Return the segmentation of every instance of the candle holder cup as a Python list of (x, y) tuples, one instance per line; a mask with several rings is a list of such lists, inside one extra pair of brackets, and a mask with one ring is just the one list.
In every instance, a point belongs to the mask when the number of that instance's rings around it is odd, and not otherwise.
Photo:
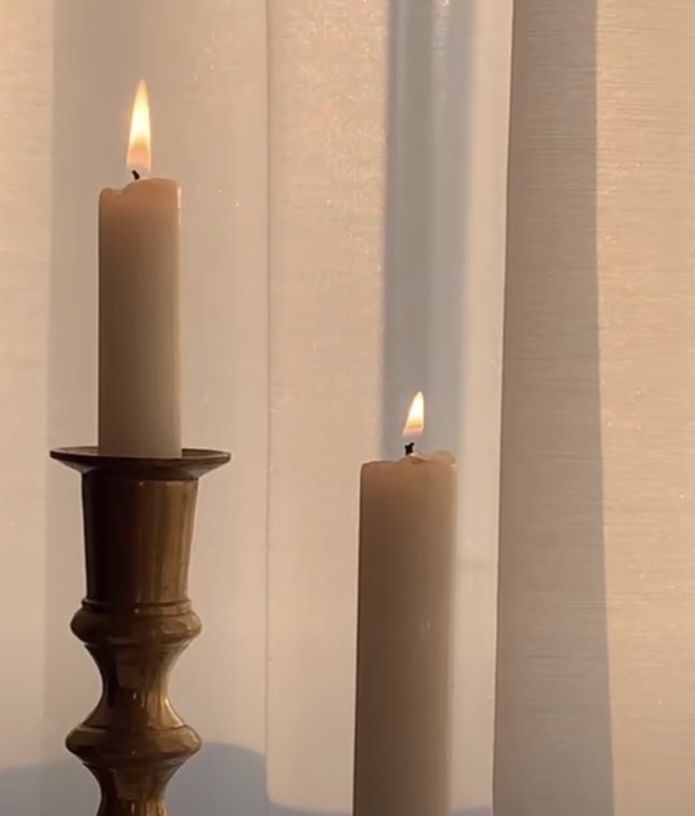
[(51, 457), (81, 473), (86, 565), (86, 595), (72, 621), (72, 631), (85, 645), (100, 670), (103, 688), (101, 698), (88, 718), (67, 736), (67, 749), (80, 758), (95, 777), (102, 793), (98, 816), (166, 816), (164, 792), (169, 779), (184, 762), (201, 747), (200, 737), (173, 710), (167, 691), (167, 678), (176, 659), (202, 627), (187, 596), (188, 571), (198, 480), (200, 476), (228, 462), (229, 454), (220, 451), (187, 449), (178, 458), (150, 459), (100, 455), (94, 447), (52, 450)]

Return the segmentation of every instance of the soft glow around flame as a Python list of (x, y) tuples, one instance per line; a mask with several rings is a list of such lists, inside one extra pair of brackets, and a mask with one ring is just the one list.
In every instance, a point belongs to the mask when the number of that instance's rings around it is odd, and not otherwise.
[(403, 436), (406, 437), (420, 436), (424, 429), (424, 397), (422, 392), (418, 392), (413, 399), (403, 431)]
[(138, 85), (133, 106), (127, 160), (128, 168), (139, 172), (149, 173), (151, 169), (151, 145), (150, 122), (147, 85), (142, 79)]

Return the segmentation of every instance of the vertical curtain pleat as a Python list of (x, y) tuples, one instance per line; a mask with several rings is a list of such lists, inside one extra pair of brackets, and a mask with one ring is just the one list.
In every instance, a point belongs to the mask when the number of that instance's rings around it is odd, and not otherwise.
[(693, 637), (693, 287), (693, 8), (689, 2), (658, 4), (600, 0), (596, 3), (525, 0), (516, 4), (509, 196), (509, 230), (505, 333), (500, 560), (500, 605), (496, 759), (496, 813), (500, 816), (615, 816), (691, 812), (694, 716)]
[(604, 526), (615, 811), (618, 816), (649, 816), (657, 812), (686, 814), (695, 811), (695, 586), (695, 475), (693, 467), (695, 448), (695, 274), (695, 6), (688, 0), (654, 4), (648, 0), (599, 0), (597, 34), (598, 89), (597, 226)]
[(491, 805), (500, 390), (511, 15), (511, 2), (469, 4), (410, 0), (365, 4), (334, 1), (271, 5), (269, 21), (270, 99), (271, 456), (269, 563), (268, 758), (270, 795), (277, 809), (290, 804), (303, 813), (350, 812), (353, 743), (358, 474), (361, 462), (371, 458), (401, 456), (400, 428), (415, 390), (425, 390), (428, 420), (422, 449), (447, 448), (459, 456), (461, 517), (457, 580), (455, 700), (453, 730), (453, 800), (457, 812), (489, 814)]
[(0, 437), (4, 462), (0, 479), (0, 510), (2, 591), (0, 597), (2, 666), (0, 724), (0, 810), (20, 816), (34, 816), (39, 808), (44, 678), (44, 628), (46, 571), (44, 545), (47, 337), (50, 236), (50, 163), (52, 46), (52, 1), (32, 0), (19, 6), (6, 0), (0, 3), (0, 17), (3, 21), (3, 45), (0, 55), (0, 354)]
[(496, 807), (498, 816), (518, 816), (523, 813), (610, 816), (613, 807), (609, 676), (603, 526), (596, 229), (596, 13), (593, 3), (522, 2), (516, 4), (512, 88), (503, 410), (496, 763)]
[(303, 1), (269, 4), (270, 133), (270, 435), (268, 709), (268, 777), (272, 812), (285, 813), (289, 805), (300, 813), (349, 812), (352, 792), (358, 488), (360, 463), (378, 455), (380, 434), (383, 261), (384, 137), (387, 3), (344, 0)]
[(452, 728), (452, 806), (456, 812), (483, 814), (491, 811), (497, 582), (497, 547), (502, 331), (505, 256), (507, 152), (512, 2), (449, 3), (408, 1), (392, 3), (390, 23), (390, 61), (386, 222), (387, 232), (384, 305), (383, 446), (388, 456), (400, 456), (399, 429), (413, 393), (422, 388), (426, 398), (426, 424), (422, 450), (449, 449), (458, 457), (459, 511), (456, 593)]
[[(456, 391), (457, 418), (456, 447), (459, 475), (459, 524), (452, 744), (452, 800), (454, 812), (482, 816), (492, 813), (492, 792), (497, 600), (502, 336), (503, 332), (510, 79), (513, 3), (509, 0), (483, 0), (470, 4), (443, 3), (447, 18), (445, 93), (440, 111), (440, 143), (435, 147), (438, 176), (433, 212), (435, 222), (434, 269), (448, 269), (457, 282), (460, 349), (456, 366), (449, 370), (444, 363), (452, 335), (442, 331), (442, 317), (434, 321), (432, 368), (442, 404), (446, 404), (448, 391)], [(432, 421), (447, 427), (445, 411), (433, 414)], [(443, 304), (450, 296), (441, 286), (435, 288)]]

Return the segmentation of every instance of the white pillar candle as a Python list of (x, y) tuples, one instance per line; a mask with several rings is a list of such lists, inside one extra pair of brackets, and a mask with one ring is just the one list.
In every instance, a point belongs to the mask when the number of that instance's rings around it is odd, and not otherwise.
[(356, 736), (354, 800), (354, 816), (447, 816), (449, 805), (449, 764), (452, 643), (451, 611), (452, 607), (456, 513), (456, 475), (454, 458), (446, 452), (429, 455), (413, 453), (396, 462), (373, 462), (363, 465), (361, 479)]
[(99, 200), (99, 450), (104, 454), (143, 457), (171, 457), (180, 455), (179, 316), (179, 260), (180, 186), (173, 180), (140, 177), (149, 172), (149, 122), (146, 87), (141, 82), (135, 101), (127, 162), (137, 179), (122, 189), (104, 189)]

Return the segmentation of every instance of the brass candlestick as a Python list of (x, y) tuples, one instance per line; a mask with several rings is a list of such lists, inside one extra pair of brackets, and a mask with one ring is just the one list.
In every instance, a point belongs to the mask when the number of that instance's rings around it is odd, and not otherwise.
[(201, 746), (200, 738), (173, 710), (167, 692), (167, 677), (177, 657), (202, 628), (186, 594), (189, 560), (198, 478), (229, 461), (227, 452), (185, 449), (179, 459), (148, 459), (102, 456), (94, 447), (52, 450), (52, 457), (81, 473), (86, 562), (86, 596), (72, 621), (72, 631), (85, 644), (100, 670), (103, 686), (102, 696), (92, 714), (67, 737), (66, 747), (80, 758), (98, 780), (102, 797), (98, 816), (166, 816), (163, 791), (172, 775)]

